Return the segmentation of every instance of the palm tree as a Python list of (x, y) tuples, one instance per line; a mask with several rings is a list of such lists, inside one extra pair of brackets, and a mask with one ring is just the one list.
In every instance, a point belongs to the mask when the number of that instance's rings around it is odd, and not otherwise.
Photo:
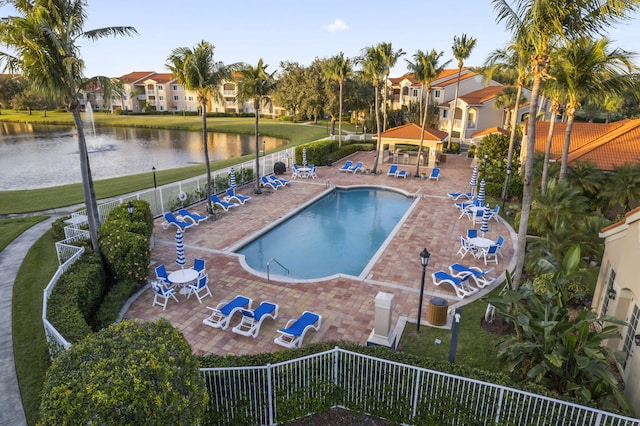
[(621, 49), (610, 49), (610, 42), (605, 38), (595, 40), (585, 37), (567, 42), (558, 49), (554, 58), (557, 63), (554, 74), (559, 86), (564, 92), (567, 98), (566, 108), (567, 120), (563, 150), (561, 160), (559, 179), (564, 181), (567, 170), (567, 163), (572, 131), (576, 110), (581, 107), (581, 99), (599, 94), (610, 93), (618, 94), (631, 87), (636, 83), (630, 74), (634, 68), (631, 61), (633, 54)]
[(384, 75), (385, 69), (384, 60), (380, 53), (380, 49), (376, 46), (371, 46), (364, 49), (364, 53), (362, 57), (358, 59), (363, 68), (362, 72), (363, 77), (371, 81), (374, 88), (374, 106), (377, 136), (376, 155), (374, 161), (374, 165), (372, 169), (373, 174), (377, 174), (377, 169), (379, 158), (381, 155), (381, 139), (380, 112), (379, 114), (380, 107), (379, 98), (380, 82)]
[[(485, 66), (489, 68), (489, 79), (493, 70), (500, 70), (504, 72), (516, 74), (514, 75), (517, 89), (516, 101), (513, 107), (514, 112), (511, 117), (509, 147), (507, 157), (507, 170), (512, 170), (514, 148), (515, 142), (520, 101), (523, 98), (522, 93), (523, 88), (531, 76), (530, 64), (531, 50), (531, 46), (525, 43), (519, 43), (512, 41), (503, 49), (498, 49), (492, 52), (485, 62)], [(502, 199), (506, 199), (510, 174), (507, 172), (503, 189)]]
[(525, 252), (527, 228), (533, 193), (533, 167), (536, 132), (535, 120), (542, 81), (550, 77), (549, 72), (551, 61), (550, 55), (554, 42), (564, 37), (571, 38), (602, 32), (613, 22), (629, 18), (630, 13), (639, 7), (638, 2), (633, 0), (584, 0), (572, 2), (559, 2), (555, 0), (491, 0), (496, 11), (498, 23), (504, 21), (508, 30), (513, 31), (515, 43), (526, 46), (531, 46), (533, 51), (530, 57), (533, 81), (527, 133), (528, 137), (524, 170), (524, 179), (522, 205), (516, 252), (517, 259), (513, 282), (517, 289), (521, 278)]
[(421, 128), (420, 143), (418, 151), (415, 175), (419, 175), (419, 160), (421, 156), (423, 147), (425, 129), (427, 121), (431, 88), (431, 84), (444, 69), (450, 61), (450, 60), (440, 65), (438, 63), (444, 52), (436, 52), (433, 48), (429, 53), (425, 53), (419, 50), (413, 56), (415, 62), (407, 61), (407, 68), (414, 73), (414, 78), (422, 84), (423, 90), (426, 94), (426, 102), (423, 116), (421, 122)]
[[(505, 87), (501, 92), (496, 95), (496, 99), (494, 104), (494, 108), (499, 109), (504, 109), (505, 115), (504, 123), (507, 129), (513, 129), (512, 117), (518, 113), (514, 109), (516, 105), (526, 102), (527, 98), (521, 95), (521, 90), (511, 87)], [(516, 97), (520, 94), (520, 98)]]
[(545, 194), (548, 180), (549, 168), (549, 164), (555, 126), (557, 116), (561, 106), (561, 99), (562, 94), (557, 87), (557, 80), (549, 80), (543, 84), (545, 84), (544, 92), (550, 100), (550, 111), (551, 113), (544, 156), (541, 180), (541, 192), (543, 196)]
[(256, 67), (246, 64), (239, 71), (241, 78), (238, 83), (237, 92), (237, 97), (239, 102), (243, 102), (248, 100), (252, 100), (255, 113), (255, 140), (256, 162), (256, 181), (255, 194), (263, 193), (260, 187), (259, 154), (259, 117), (262, 105), (267, 106), (271, 104), (271, 95), (277, 87), (277, 83), (275, 79), (275, 72), (270, 74), (266, 72), (267, 65), (263, 63), (263, 59), (260, 58)]
[(339, 149), (342, 145), (342, 121), (344, 81), (352, 75), (353, 71), (350, 58), (344, 58), (344, 53), (341, 52), (337, 55), (332, 57), (326, 62), (323, 70), (326, 77), (331, 80), (338, 82), (339, 88), (339, 126), (338, 133)]
[(636, 204), (640, 202), (640, 165), (637, 163), (629, 163), (615, 167), (613, 171), (608, 176), (602, 189), (602, 196), (609, 199), (610, 207), (620, 206), (624, 208), (626, 213), (632, 209), (632, 204)]
[(448, 150), (451, 148), (451, 136), (453, 128), (455, 113), (457, 106), (461, 73), (463, 66), (464, 60), (468, 59), (477, 41), (475, 38), (471, 37), (467, 39), (467, 35), (463, 33), (461, 37), (454, 36), (452, 49), (455, 59), (457, 59), (458, 70), (457, 75), (455, 95), (453, 109), (450, 115), (450, 122), (447, 143)]
[(192, 49), (185, 47), (180, 47), (173, 50), (167, 59), (167, 66), (185, 89), (196, 92), (197, 100), (201, 107), (202, 117), (202, 138), (207, 176), (207, 210), (212, 213), (211, 198), (211, 170), (208, 149), (207, 118), (207, 105), (210, 99), (222, 102), (224, 98), (218, 89), (225, 80), (231, 79), (231, 72), (237, 65), (226, 66), (221, 62), (213, 62), (214, 45), (203, 40)]
[(13, 73), (21, 72), (25, 80), (38, 90), (42, 90), (53, 98), (63, 98), (68, 110), (72, 113), (77, 131), (84, 198), (87, 211), (89, 233), (94, 251), (100, 253), (98, 234), (100, 221), (83, 126), (80, 113), (81, 90), (100, 85), (104, 90), (105, 99), (109, 99), (118, 87), (110, 78), (102, 76), (88, 78), (84, 76), (85, 63), (80, 57), (80, 49), (77, 43), (81, 38), (92, 41), (111, 36), (125, 36), (137, 34), (135, 28), (127, 26), (109, 27), (85, 31), (84, 26), (87, 18), (84, 1), (50, 0), (16, 1), (10, 2), (16, 11), (16, 16), (5, 17), (0, 23), (0, 42), (15, 53), (0, 52), (0, 65), (6, 70)]
[(401, 49), (394, 51), (392, 47), (392, 43), (384, 43), (384, 42), (377, 45), (382, 62), (384, 77), (384, 85), (382, 106), (383, 110), (383, 131), (386, 131), (387, 119), (387, 88), (386, 83), (389, 77), (391, 69), (395, 66), (400, 57), (407, 53)]

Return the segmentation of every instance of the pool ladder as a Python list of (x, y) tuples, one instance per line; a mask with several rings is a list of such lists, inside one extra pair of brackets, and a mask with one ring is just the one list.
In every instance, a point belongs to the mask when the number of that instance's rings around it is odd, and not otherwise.
[(330, 180), (327, 180), (325, 184), (327, 188), (335, 188), (336, 186), (334, 182)]
[(283, 265), (276, 259), (275, 258), (271, 258), (267, 263), (266, 266), (267, 276), (267, 280), (270, 280), (270, 265), (271, 261), (274, 261), (276, 263), (283, 269), (287, 272), (287, 274), (288, 276), (290, 272), (288, 268), (287, 268)]
[(424, 197), (423, 193), (422, 195), (423, 189), (424, 188), (420, 188), (414, 193), (413, 198), (415, 199), (419, 197)]

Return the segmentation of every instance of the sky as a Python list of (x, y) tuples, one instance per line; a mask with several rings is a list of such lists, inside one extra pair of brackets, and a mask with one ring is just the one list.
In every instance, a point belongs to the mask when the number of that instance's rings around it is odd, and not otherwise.
[[(178, 47), (193, 47), (203, 39), (215, 45), (214, 60), (227, 64), (245, 62), (255, 66), (261, 57), (270, 72), (277, 71), (281, 61), (297, 62), (301, 65), (307, 66), (316, 58), (327, 58), (342, 52), (350, 58), (360, 55), (364, 48), (389, 41), (395, 50), (401, 49), (406, 52), (391, 73), (392, 77), (407, 73), (406, 62), (418, 51), (443, 51), (442, 62), (452, 59), (449, 69), (458, 66), (451, 50), (454, 36), (466, 35), (477, 39), (477, 44), (465, 66), (480, 66), (495, 49), (504, 47), (511, 37), (503, 23), (497, 23), (491, 0), (459, 0), (455, 1), (407, 0), (400, 2), (373, 0), (352, 0), (312, 2), (301, 0), (273, 0), (269, 2), (253, 0), (239, 0), (223, 2), (207, 0), (88, 0), (86, 30), (112, 26), (134, 26), (140, 34), (130, 37), (106, 38), (95, 42), (81, 41), (81, 55), (86, 64), (86, 76), (103, 75), (115, 78), (134, 71), (169, 72), (164, 63), (172, 50)], [(615, 26), (609, 33), (615, 47), (640, 52), (640, 12), (630, 21)], [(12, 9), (0, 6), (0, 17), (8, 16)]]

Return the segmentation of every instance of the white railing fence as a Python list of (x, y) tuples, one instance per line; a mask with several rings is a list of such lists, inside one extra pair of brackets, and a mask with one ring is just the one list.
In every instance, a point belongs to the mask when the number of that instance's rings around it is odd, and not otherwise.
[(408, 424), (501, 425), (602, 425), (623, 426), (640, 425), (640, 420), (618, 415), (576, 404), (506, 387), (377, 358), (337, 348), (332, 350), (281, 363), (258, 367), (214, 368), (201, 369), (210, 398), (207, 418), (217, 424), (261, 424), (272, 425), (298, 418), (332, 407), (342, 407)]

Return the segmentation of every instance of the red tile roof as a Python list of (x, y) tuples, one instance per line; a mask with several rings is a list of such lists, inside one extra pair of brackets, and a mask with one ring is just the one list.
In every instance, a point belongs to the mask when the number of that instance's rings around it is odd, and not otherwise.
[(626, 218), (635, 213), (640, 212), (640, 206), (633, 209), (626, 213), (625, 214), (625, 218), (624, 218), (617, 222), (602, 228), (600, 232), (602, 233), (615, 228), (621, 225), (626, 223)]
[[(456, 83), (457, 79), (457, 69), (446, 69), (440, 72), (434, 81), (433, 87), (441, 87)], [(399, 77), (391, 77), (388, 79), (393, 85), (397, 85), (404, 80), (409, 80), (413, 86), (421, 86), (422, 84), (414, 78), (414, 73), (407, 73)], [(461, 72), (470, 71), (466, 73), (461, 75), (461, 81), (479, 75), (478, 73), (469, 70), (464, 67)], [(438, 80), (449, 79), (444, 81), (440, 81)]]
[(503, 128), (498, 126), (493, 126), (495, 127), (488, 128), (477, 132), (472, 134), (470, 138), (475, 138), (485, 136), (491, 134), (497, 133), (509, 136), (511, 134), (507, 130)]
[[(579, 161), (591, 161), (599, 168), (603, 170), (611, 170), (626, 163), (640, 161), (640, 119), (631, 120), (627, 119), (612, 123), (591, 123), (577, 122), (573, 124), (570, 143), (568, 160), (569, 164)], [(566, 123), (556, 121), (552, 141), (551, 154), (556, 157), (560, 156), (563, 150)], [(536, 133), (535, 152), (545, 152), (549, 126), (550, 122), (536, 122)]]
[(484, 88), (468, 93), (458, 97), (469, 105), (476, 105), (484, 103), (488, 101), (496, 98), (507, 86), (499, 85), (494, 86), (488, 86)]
[[(414, 123), (394, 127), (382, 133), (380, 137), (388, 139), (421, 140), (421, 126)], [(424, 141), (443, 141), (449, 134), (446, 132), (431, 128), (426, 128), (424, 134)]]
[(163, 83), (167, 83), (172, 81), (176, 79), (172, 73), (156, 73), (144, 80), (151, 80), (161, 84)]
[(119, 80), (126, 84), (133, 84), (151, 76), (157, 73), (150, 71), (144, 71), (142, 72), (132, 72), (128, 74), (126, 74), (118, 78), (118, 80)]

